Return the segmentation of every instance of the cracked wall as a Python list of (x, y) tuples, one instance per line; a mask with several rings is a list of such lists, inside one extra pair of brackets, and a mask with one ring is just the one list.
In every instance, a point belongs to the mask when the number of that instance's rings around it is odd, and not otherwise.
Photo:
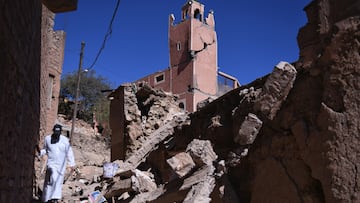
[[(213, 97), (217, 96), (217, 73), (218, 69), (217, 64), (217, 40), (216, 31), (210, 31), (214, 28), (200, 22), (194, 20), (193, 25), (192, 40), (190, 43), (190, 50), (193, 54), (194, 51), (194, 60), (193, 64), (194, 72), (194, 82), (193, 86), (195, 94), (194, 99), (195, 104), (196, 104), (212, 96)], [(196, 107), (193, 108), (196, 109)]]
[[(292, 64), (281, 62), (276, 65), (272, 73), (228, 93), (205, 105), (199, 110), (189, 115), (189, 123), (168, 134), (166, 139), (158, 142), (156, 150), (149, 150), (139, 166), (144, 170), (151, 170), (159, 187), (150, 195), (153, 202), (164, 202), (190, 200), (188, 194), (203, 194), (202, 199), (206, 202), (283, 202), (360, 202), (359, 175), (360, 151), (358, 147), (360, 140), (360, 84), (360, 31), (360, 7), (355, 1), (315, 0), (305, 8), (309, 21), (299, 32), (298, 39), (300, 50), (300, 59)], [(189, 157), (182, 154), (187, 152), (187, 148), (193, 140), (205, 140), (210, 142), (216, 157), (212, 162), (216, 170), (210, 167), (192, 171), (194, 166)], [(184, 182), (207, 178), (208, 175), (215, 178), (214, 187), (212, 178), (209, 185), (196, 185), (185, 191), (178, 190)], [(204, 45), (199, 45), (198, 54), (205, 52)], [(171, 160), (171, 165), (167, 164), (167, 160)], [(202, 189), (208, 189), (204, 193)]]
[[(238, 87), (239, 83), (235, 78), (225, 73), (218, 71), (217, 56), (217, 36), (215, 28), (214, 12), (210, 10), (205, 18), (204, 11), (205, 6), (198, 1), (189, 0), (182, 6), (182, 17), (179, 23), (175, 23), (175, 17), (172, 13), (169, 17), (168, 38), (169, 49), (170, 53), (169, 58), (169, 66), (168, 68), (146, 76), (135, 82), (146, 82), (152, 87), (179, 95), (180, 102), (186, 111), (193, 112), (197, 110), (197, 104), (209, 98), (215, 98), (234, 88)], [(224, 84), (226, 79), (226, 85)]]

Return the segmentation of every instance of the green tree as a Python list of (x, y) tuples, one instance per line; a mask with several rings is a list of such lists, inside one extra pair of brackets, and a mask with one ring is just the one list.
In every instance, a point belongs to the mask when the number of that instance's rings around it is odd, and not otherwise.
[[(89, 70), (91, 71), (81, 73), (80, 88), (78, 102), (78, 107), (77, 118), (82, 119), (89, 123), (93, 123), (93, 114), (95, 113), (98, 122), (108, 124), (109, 106), (109, 102), (106, 97), (100, 90), (110, 89), (110, 82), (105, 78), (101, 76), (96, 74), (95, 70)], [(74, 71), (63, 76), (61, 80), (60, 97), (62, 98), (59, 103), (59, 114), (65, 114), (68, 118), (72, 118), (72, 111), (76, 93), (77, 79), (77, 73), (78, 72)]]

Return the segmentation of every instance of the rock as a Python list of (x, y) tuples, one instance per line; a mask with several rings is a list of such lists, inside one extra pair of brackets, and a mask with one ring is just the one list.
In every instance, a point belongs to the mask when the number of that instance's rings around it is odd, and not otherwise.
[(154, 191), (157, 187), (157, 186), (153, 178), (150, 177), (150, 176), (143, 172), (137, 169), (136, 169), (134, 170), (133, 171), (134, 175), (131, 178), (132, 190), (138, 193), (141, 193)]
[(226, 173), (227, 173), (227, 169), (226, 167), (225, 160), (222, 160), (218, 162), (216, 166), (216, 172), (215, 174), (217, 178), (219, 178)]
[(231, 151), (228, 154), (227, 160), (227, 164), (232, 167), (235, 167), (239, 165), (241, 161), (242, 156), (235, 153)]
[(201, 182), (208, 180), (208, 177), (213, 175), (215, 170), (215, 167), (212, 165), (206, 165), (200, 168), (196, 171), (189, 177), (184, 180), (180, 188), (180, 190), (184, 190), (189, 188)]
[(180, 178), (183, 177), (191, 171), (195, 166), (195, 164), (191, 157), (188, 153), (182, 152), (177, 154), (176, 155), (169, 159), (167, 159), (167, 162), (170, 166)]
[(116, 196), (120, 196), (125, 193), (132, 191), (133, 191), (132, 185), (132, 181), (129, 177), (128, 179), (120, 180), (115, 181), (111, 187), (107, 188), (104, 196), (107, 198), (110, 198)]
[(260, 112), (269, 119), (271, 120), (275, 117), (277, 112), (280, 108), (282, 103), (286, 98), (293, 86), (294, 80), (295, 82), (297, 72), (295, 68), (290, 64), (282, 61), (276, 65), (273, 71), (267, 79), (265, 83), (262, 91), (260, 95), (255, 103), (254, 108), (255, 110)]
[(245, 117), (245, 119), (242, 123), (239, 129), (235, 135), (234, 140), (235, 142), (241, 145), (248, 145), (253, 143), (262, 125), (262, 121), (254, 114), (250, 113)]
[(149, 192), (141, 193), (135, 196), (130, 202), (131, 203), (140, 203), (153, 201), (155, 200), (160, 196), (165, 193), (165, 191), (163, 187), (161, 185), (160, 187), (153, 191)]
[(206, 180), (201, 182), (193, 187), (192, 188), (187, 195), (183, 202), (186, 203), (207, 203), (211, 202), (210, 194), (211, 194), (215, 186), (215, 178), (211, 177), (212, 176), (207, 176)]
[(217, 159), (217, 155), (216, 154), (213, 150), (211, 142), (208, 140), (201, 140), (195, 139), (187, 146), (186, 150), (191, 156), (195, 162), (198, 166), (208, 165), (212, 165), (213, 164), (211, 163)]

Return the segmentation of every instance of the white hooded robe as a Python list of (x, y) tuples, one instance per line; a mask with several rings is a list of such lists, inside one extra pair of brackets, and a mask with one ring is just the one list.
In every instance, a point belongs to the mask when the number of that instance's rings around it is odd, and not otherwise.
[(62, 199), (62, 186), (64, 178), (67, 162), (71, 167), (75, 166), (75, 162), (73, 152), (69, 142), (68, 138), (62, 135), (60, 135), (58, 143), (51, 144), (51, 135), (45, 136), (44, 147), (40, 154), (41, 155), (47, 154), (48, 158), (47, 163), (47, 169), (44, 184), (42, 199), (42, 201), (46, 202), (53, 199)]

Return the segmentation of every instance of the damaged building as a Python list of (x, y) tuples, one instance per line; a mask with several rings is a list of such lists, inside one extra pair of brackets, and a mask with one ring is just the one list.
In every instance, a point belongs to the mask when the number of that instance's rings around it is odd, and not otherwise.
[[(41, 140), (48, 134), (52, 133), (52, 129), (55, 123), (57, 117), (59, 100), (60, 90), (60, 82), (62, 71), (64, 56), (66, 33), (62, 30), (54, 30), (55, 19), (55, 15), (47, 6), (42, 6), (41, 41), (41, 84), (40, 99), (42, 102), (40, 117), (40, 138)], [(60, 7), (64, 10), (66, 8)]]
[[(360, 86), (360, 31), (360, 6), (358, 0), (315, 0), (305, 7), (308, 23), (300, 30), (297, 38), (300, 50), (299, 60), (293, 63), (279, 62), (269, 74), (248, 84), (230, 91), (214, 100), (202, 104), (194, 111), (189, 111), (188, 104), (195, 108), (193, 101), (180, 105), (184, 98), (173, 90), (164, 91), (151, 85), (152, 77), (145, 83), (127, 83), (112, 93), (111, 110), (112, 146), (111, 160), (119, 166), (114, 177), (102, 180), (100, 191), (109, 201), (118, 202), (330, 202), (360, 202), (359, 176)], [(4, 96), (0, 98), (2, 112), (0, 127), (4, 135), (1, 139), (0, 202), (30, 202), (34, 175), (34, 148), (39, 138), (42, 115), (41, 108), (46, 107), (46, 86), (41, 84), (52, 73), (43, 71), (42, 52), (42, 6), (40, 1), (4, 1), (0, 25), (5, 28), (0, 36), (2, 70), (0, 88)], [(211, 48), (211, 39), (205, 45), (194, 48), (193, 56), (201, 58), (202, 48)], [(188, 90), (203, 90), (197, 78)], [(189, 44), (178, 43), (180, 50)], [(208, 16), (207, 25), (211, 22)], [(198, 22), (203, 17), (197, 17)], [(165, 79), (171, 79), (165, 74)]]
[[(300, 49), (299, 60), (293, 63), (281, 62), (275, 65), (271, 73), (248, 84), (232, 90), (192, 112), (186, 111), (179, 105), (183, 97), (153, 87), (151, 78), (148, 83), (134, 83), (124, 84), (112, 93), (110, 123), (112, 130), (111, 160), (119, 166), (114, 177), (103, 181), (102, 194), (107, 198), (119, 202), (327, 202), (360, 202), (359, 176), (360, 158), (359, 144), (360, 138), (360, 94), (360, 58), (359, 54), (360, 46), (360, 6), (358, 1), (314, 0), (304, 8), (309, 22), (300, 29), (297, 39)], [(188, 50), (202, 50), (199, 46)], [(194, 8), (190, 5), (182, 9)]]
[(35, 146), (39, 144), (40, 135), (44, 135), (48, 128), (55, 120), (62, 62), (65, 34), (61, 31), (53, 31), (53, 24), (54, 13), (76, 10), (77, 6), (77, 0), (67, 0), (63, 1), (53, 0), (34, 1), (6, 0), (1, 2), (0, 17), (1, 32), (0, 37), (0, 64), (1, 68), (0, 81), (0, 106), (2, 110), (0, 118), (0, 129), (2, 133), (0, 140), (1, 147), (0, 152), (1, 157), (0, 164), (0, 202), (31, 202), (33, 194), (34, 174), (34, 158)]
[(189, 0), (183, 6), (181, 10), (181, 21), (178, 23), (175, 22), (175, 17), (172, 13), (169, 17), (168, 33), (169, 55), (169, 68), (149, 75), (137, 80), (137, 82), (145, 82), (152, 87), (179, 95), (179, 103), (180, 107), (190, 112), (196, 111), (199, 102), (209, 98), (214, 99), (228, 91), (233, 89), (239, 87), (239, 83), (236, 78), (219, 70), (218, 66), (217, 41), (217, 37), (215, 29), (215, 25), (214, 12), (210, 10), (206, 18), (204, 14), (204, 5), (198, 1)]

